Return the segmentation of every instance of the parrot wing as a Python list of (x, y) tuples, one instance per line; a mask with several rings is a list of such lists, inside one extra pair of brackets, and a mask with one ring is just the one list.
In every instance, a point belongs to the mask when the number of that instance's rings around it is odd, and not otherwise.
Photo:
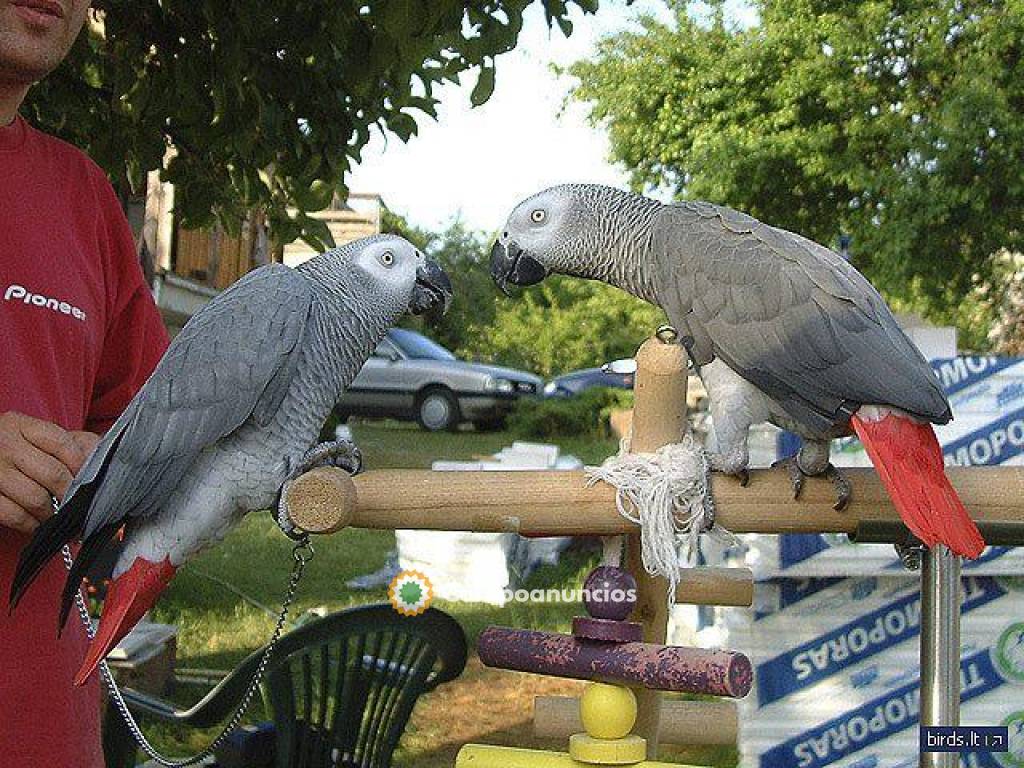
[(797, 234), (765, 225), (749, 216), (724, 207), (694, 202), (667, 206), (655, 226), (654, 249), (670, 270), (668, 290), (663, 291), (663, 307), (682, 332), (698, 363), (717, 357), (776, 401), (799, 422), (824, 432), (844, 421), (862, 404), (890, 405), (932, 422), (945, 423), (952, 418), (948, 401), (926, 360), (901, 330), (881, 296), (861, 274), (837, 254)]
[(70, 486), (58, 514), (44, 522), (22, 552), (11, 593), (13, 604), (51, 556), (67, 541), (81, 535), (89, 551), (89, 538), (95, 535), (104, 539), (127, 517), (153, 513), (182, 480), (191, 465), (205, 449), (240, 427), (250, 417), (262, 426), (270, 422), (283, 399), (299, 363), (299, 355), (292, 353), (302, 342), (314, 304), (313, 285), (299, 273), (281, 264), (271, 264), (252, 271), (215, 298), (193, 317), (173, 342), (144, 386), (99, 443)]

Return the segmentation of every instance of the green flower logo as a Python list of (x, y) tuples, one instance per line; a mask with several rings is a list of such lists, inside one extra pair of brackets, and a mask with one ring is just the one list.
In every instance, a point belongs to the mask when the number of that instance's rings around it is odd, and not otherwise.
[(415, 616), (423, 613), (429, 608), (434, 596), (432, 585), (429, 579), (423, 574), (417, 571), (401, 571), (391, 582), (388, 589), (389, 600), (396, 611), (405, 616)]

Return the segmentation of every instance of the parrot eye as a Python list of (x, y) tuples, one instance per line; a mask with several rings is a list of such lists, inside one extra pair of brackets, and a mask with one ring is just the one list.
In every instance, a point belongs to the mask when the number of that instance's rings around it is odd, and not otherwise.
[(394, 256), (393, 252), (389, 251), (384, 251), (379, 255), (378, 259), (382, 265), (389, 268), (393, 265), (394, 261)]
[(545, 211), (541, 209), (535, 209), (531, 214), (531, 218), (534, 223), (540, 223), (544, 221), (546, 217)]

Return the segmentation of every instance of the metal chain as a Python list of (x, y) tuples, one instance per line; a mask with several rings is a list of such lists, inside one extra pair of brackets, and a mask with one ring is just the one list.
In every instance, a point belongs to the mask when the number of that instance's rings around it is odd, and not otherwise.
[[(313, 557), (315, 553), (307, 534), (292, 548), (293, 564), (289, 583), (273, 634), (262, 655), (258, 667), (234, 713), (217, 737), (198, 754), (182, 759), (170, 759), (162, 755), (149, 743), (131, 712), (105, 660), (100, 662), (99, 669), (110, 695), (132, 736), (144, 752), (157, 763), (168, 768), (182, 768), (198, 764), (211, 756), (241, 721), (262, 680), (273, 651), (279, 640), (305, 566)], [(77, 609), (91, 641), (95, 633), (85, 599), (80, 590), (76, 594)], [(69, 546), (65, 546), (61, 549), (65, 565), (70, 572), (73, 562)]]

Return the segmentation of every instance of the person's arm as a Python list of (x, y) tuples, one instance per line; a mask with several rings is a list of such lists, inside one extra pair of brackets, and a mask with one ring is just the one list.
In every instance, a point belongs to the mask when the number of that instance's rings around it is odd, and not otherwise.
[(51, 496), (61, 500), (74, 475), (78, 471), (99, 438), (94, 434), (82, 431), (68, 431), (54, 424), (15, 412), (0, 413), (0, 525), (30, 534), (40, 522), (52, 514)]

